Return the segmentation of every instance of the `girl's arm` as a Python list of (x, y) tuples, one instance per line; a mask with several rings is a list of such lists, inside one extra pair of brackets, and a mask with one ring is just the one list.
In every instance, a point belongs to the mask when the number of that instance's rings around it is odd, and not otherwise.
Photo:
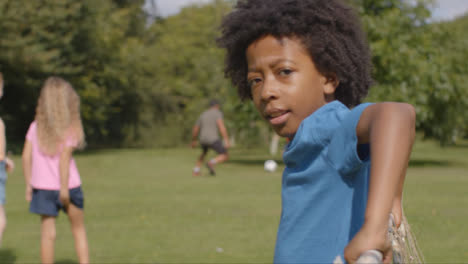
[(15, 164), (13, 160), (8, 157), (5, 158), (6, 166), (6, 171), (9, 173), (13, 172), (14, 168), (15, 168)]
[(70, 203), (69, 196), (69, 190), (68, 186), (69, 178), (69, 171), (71, 159), (72, 158), (73, 148), (66, 145), (60, 155), (59, 167), (60, 179), (60, 191), (59, 198), (66, 211), (68, 209), (69, 201)]
[(9, 174), (10, 173), (14, 170), (15, 165), (12, 159), (10, 159), (5, 151), (6, 147), (6, 143), (5, 126), (3, 121), (0, 117), (0, 161), (3, 160), (5, 160), (6, 166), (6, 170)]
[(30, 202), (32, 197), (32, 188), (30, 184), (32, 167), (32, 143), (28, 140), (26, 140), (23, 148), (22, 157), (23, 172), (25, 180), (26, 188), (25, 193), (25, 197), (28, 202)]
[(359, 144), (370, 143), (371, 155), (370, 183), (364, 225), (348, 245), (345, 250), (345, 258), (350, 263), (354, 263), (361, 253), (367, 250), (374, 249), (380, 250), (384, 255), (384, 263), (390, 263), (392, 254), (390, 242), (387, 237), (388, 224), (390, 212), (394, 213), (399, 223), (401, 216), (401, 199), (405, 174), (415, 136), (415, 110), (411, 105), (402, 103), (379, 103), (367, 107), (363, 112), (356, 129)]

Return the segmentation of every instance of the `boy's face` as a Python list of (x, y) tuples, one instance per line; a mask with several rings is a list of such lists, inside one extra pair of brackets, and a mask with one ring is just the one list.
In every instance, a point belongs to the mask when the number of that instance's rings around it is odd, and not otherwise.
[(330, 79), (319, 73), (307, 51), (299, 39), (285, 37), (281, 39), (268, 35), (257, 40), (248, 47), (246, 53), (248, 68), (248, 74), (247, 78), (251, 91), (254, 104), (260, 113), (280, 136), (292, 138), (303, 120), (319, 108), (328, 102), (334, 100), (334, 92), (337, 85), (336, 79)]

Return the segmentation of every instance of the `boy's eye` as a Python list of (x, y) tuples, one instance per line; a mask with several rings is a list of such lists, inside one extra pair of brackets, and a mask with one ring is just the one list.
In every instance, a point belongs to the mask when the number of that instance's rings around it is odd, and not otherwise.
[(288, 69), (283, 69), (279, 71), (279, 75), (286, 76), (291, 74), (292, 72), (292, 70)]
[(248, 86), (251, 88), (255, 87), (257, 84), (261, 82), (261, 79), (259, 78), (254, 78), (249, 80), (248, 81)]

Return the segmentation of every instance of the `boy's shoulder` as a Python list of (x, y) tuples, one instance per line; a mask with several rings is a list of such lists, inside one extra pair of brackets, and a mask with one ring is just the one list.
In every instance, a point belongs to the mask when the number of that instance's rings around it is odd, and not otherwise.
[(328, 103), (317, 110), (304, 120), (298, 130), (297, 134), (300, 138), (304, 137), (314, 141), (317, 144), (323, 147), (329, 144), (335, 137), (348, 136), (354, 132), (363, 110), (371, 104), (368, 103), (360, 104), (350, 109), (338, 100)]
[(338, 100), (334, 100), (334, 101), (327, 103), (319, 108), (310, 115), (304, 119), (303, 124), (311, 129), (318, 130), (327, 130), (331, 129), (332, 130), (337, 128), (337, 127), (347, 115), (351, 110), (348, 108)]

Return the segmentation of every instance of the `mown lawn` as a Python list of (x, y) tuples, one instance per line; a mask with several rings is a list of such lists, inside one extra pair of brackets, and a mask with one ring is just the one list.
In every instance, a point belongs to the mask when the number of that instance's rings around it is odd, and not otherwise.
[[(231, 161), (218, 167), (217, 177), (209, 177), (205, 169), (203, 177), (191, 177), (191, 169), (200, 150), (182, 149), (156, 149), (152, 150), (114, 150), (80, 153), (76, 158), (82, 177), (85, 200), (86, 225), (89, 239), (91, 262), (96, 263), (268, 263), (272, 261), (276, 233), (280, 212), (280, 193), (281, 169), (274, 173), (263, 172), (263, 162), (270, 157), (265, 150), (253, 150), (231, 149)], [(468, 145), (442, 149), (432, 142), (418, 142), (415, 146), (405, 187), (405, 208), (407, 216), (419, 241), (428, 263), (468, 263)], [(40, 263), (39, 252), (39, 217), (28, 213), (28, 206), (24, 198), (24, 184), (19, 156), (15, 156), (17, 170), (9, 176), (7, 186), (7, 201), (6, 208), (8, 223), (0, 253), (0, 263)], [(65, 214), (61, 214), (57, 221), (56, 263), (76, 263), (72, 237)]]

